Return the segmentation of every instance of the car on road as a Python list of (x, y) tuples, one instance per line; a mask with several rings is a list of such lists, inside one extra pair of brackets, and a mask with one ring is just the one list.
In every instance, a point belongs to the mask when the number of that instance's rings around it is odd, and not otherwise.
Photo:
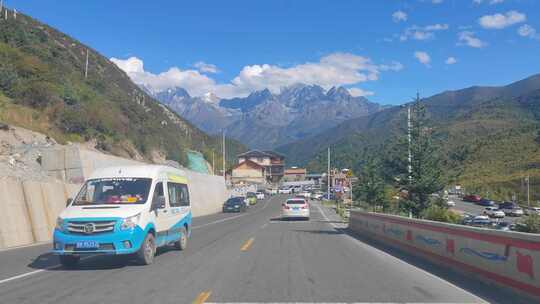
[(95, 170), (86, 181), (74, 199), (68, 199), (67, 206), (58, 216), (53, 234), (53, 253), (59, 256), (60, 263), (66, 267), (76, 267), (82, 255), (89, 254), (105, 254), (122, 256), (127, 258), (133, 256), (143, 265), (152, 264), (158, 247), (173, 244), (179, 250), (185, 249), (190, 235), (192, 218), (188, 180), (183, 171), (169, 166), (149, 165), (125, 166), (104, 168)]
[(316, 200), (321, 200), (323, 198), (324, 194), (324, 193), (320, 191), (316, 191), (312, 193), (311, 192), (311, 197), (309, 198)]
[(513, 216), (517, 217), (525, 215), (524, 214), (524, 212), (522, 208), (520, 207), (515, 207), (513, 208), (507, 208), (501, 209), (505, 214), (505, 215), (509, 216)]
[(250, 206), (255, 205), (257, 202), (257, 198), (256, 193), (252, 192), (247, 192), (246, 197), (246, 199), (249, 207)]
[(281, 209), (281, 215), (282, 219), (288, 219), (299, 218), (309, 220), (310, 216), (310, 209), (309, 204), (305, 198), (291, 198), (284, 202)]
[(495, 201), (494, 201), (487, 199), (484, 198), (479, 201), (475, 203), (479, 204), (477, 205), (484, 206), (494, 206), (496, 205)]
[(498, 207), (486, 207), (483, 213), (488, 216), (494, 218), (503, 218), (505, 217), (505, 213), (497, 208)]
[(472, 220), (470, 224), (471, 226), (480, 227), (488, 227), (492, 225), (492, 223), (488, 216), (478, 215), (480, 216), (475, 216)]
[(265, 193), (262, 191), (257, 191), (256, 193), (256, 197), (258, 200), (262, 200), (265, 199)]
[(292, 189), (289, 187), (280, 187), (278, 191), (279, 194), (290, 194), (292, 193)]
[(446, 205), (449, 207), (455, 207), (456, 205), (457, 204), (453, 201), (450, 200), (446, 202)]
[(233, 198), (229, 198), (224, 204), (223, 207), (223, 211), (224, 213), (231, 212), (244, 212), (246, 211), (248, 206), (247, 207), (246, 198), (244, 197), (231, 197)]
[(300, 191), (299, 196), (302, 196), (306, 198), (307, 199), (311, 198), (311, 192), (306, 190), (305, 190), (301, 192)]
[(480, 202), (482, 198), (478, 195), (474, 195), (470, 194), (472, 195), (467, 195), (463, 196), (462, 200), (466, 202), (472, 202), (477, 203), (475, 202)]
[(269, 188), (271, 189), (267, 189), (266, 192), (267, 194), (272, 195), (278, 194), (278, 189), (276, 188)]
[(540, 215), (540, 207), (527, 207), (529, 208), (525, 208), (524, 211), (525, 215), (534, 215), (532, 214)]

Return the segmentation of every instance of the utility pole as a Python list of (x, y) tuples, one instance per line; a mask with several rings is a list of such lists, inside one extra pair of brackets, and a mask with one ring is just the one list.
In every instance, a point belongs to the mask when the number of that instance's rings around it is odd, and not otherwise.
[(409, 104), (408, 109), (407, 123), (408, 149), (408, 172), (409, 184), (413, 183), (412, 182), (412, 157), (411, 146), (412, 142), (411, 131), (412, 127), (411, 116), (411, 109)]
[(223, 130), (222, 148), (223, 158), (223, 175), (224, 179), (226, 175), (225, 171), (226, 173), (225, 165), (226, 167), (226, 156), (225, 139), (225, 130)]
[(330, 181), (331, 180), (330, 173), (330, 147), (328, 147), (327, 162), (327, 199), (330, 200), (330, 186), (331, 188)]
[(87, 48), (86, 51), (86, 57), (85, 72), (85, 80), (87, 77), (88, 72), (89, 56), (89, 52)]
[(529, 188), (530, 180), (530, 175), (527, 175), (526, 182), (527, 180), (527, 199), (528, 207), (530, 207), (530, 186)]
[(215, 153), (213, 149), (212, 152), (212, 175), (215, 175)]

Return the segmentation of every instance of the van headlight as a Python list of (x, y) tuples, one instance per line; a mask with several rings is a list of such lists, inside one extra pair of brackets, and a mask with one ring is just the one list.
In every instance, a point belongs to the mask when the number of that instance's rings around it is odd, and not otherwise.
[(65, 230), (65, 223), (63, 218), (59, 217), (57, 217), (56, 222), (56, 226), (55, 228), (59, 231), (64, 232)]
[(122, 230), (127, 230), (135, 228), (135, 227), (138, 223), (140, 218), (140, 212), (139, 214), (129, 217), (123, 219), (121, 223), (120, 228)]

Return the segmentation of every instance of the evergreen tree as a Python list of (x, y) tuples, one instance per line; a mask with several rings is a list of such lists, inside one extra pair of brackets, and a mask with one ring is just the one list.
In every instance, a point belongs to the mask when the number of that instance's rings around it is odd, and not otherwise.
[(363, 165), (360, 177), (360, 183), (355, 189), (355, 196), (368, 204), (376, 211), (377, 207), (382, 207), (384, 211), (387, 206), (387, 202), (385, 199), (385, 184), (381, 174), (382, 168), (378, 160), (371, 158)]

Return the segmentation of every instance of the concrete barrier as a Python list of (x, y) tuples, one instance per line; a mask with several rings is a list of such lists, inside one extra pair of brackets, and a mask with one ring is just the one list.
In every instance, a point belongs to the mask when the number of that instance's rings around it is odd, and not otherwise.
[(521, 294), (527, 294), (536, 300), (540, 299), (540, 235), (515, 232), (507, 232), (415, 219), (411, 219), (392, 215), (352, 211), (350, 217), (349, 227), (353, 232), (370, 237), (391, 246), (397, 247), (417, 256), (427, 259), (435, 263), (450, 267), (454, 270), (465, 272), (473, 275), (482, 280), (512, 289)]
[(0, 238), (3, 247), (21, 246), (33, 243), (34, 241), (33, 233), (30, 219), (26, 204), (25, 196), (20, 182), (15, 178), (0, 178), (0, 185)]
[(34, 181), (22, 181), (22, 187), (25, 197), (32, 229), (35, 242), (44, 242), (50, 240), (51, 236), (51, 232), (49, 218), (47, 214), (47, 206), (44, 204), (42, 188), (42, 183)]

